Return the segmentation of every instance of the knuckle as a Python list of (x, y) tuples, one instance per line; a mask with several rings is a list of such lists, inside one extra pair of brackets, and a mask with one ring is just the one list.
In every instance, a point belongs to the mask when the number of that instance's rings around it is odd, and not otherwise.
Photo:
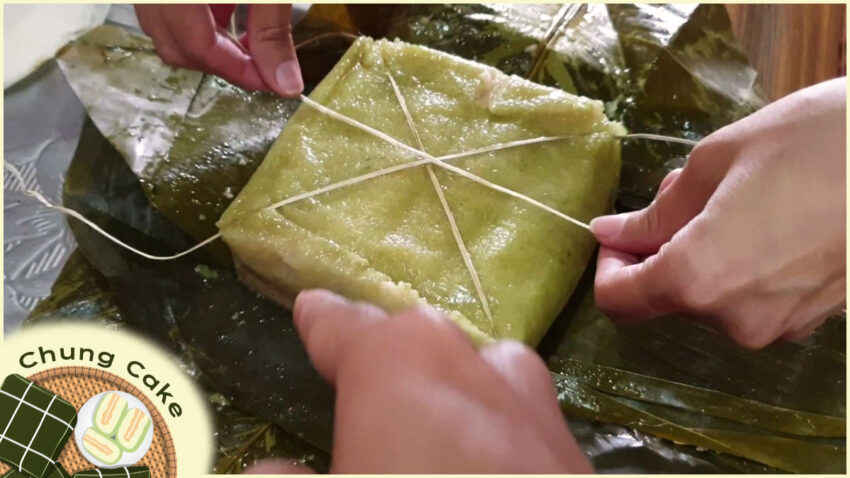
[(157, 47), (156, 49), (159, 56), (164, 63), (171, 66), (179, 67), (183, 66), (183, 60), (182, 56), (173, 49), (169, 47)]
[(468, 343), (465, 336), (449, 319), (436, 312), (422, 308), (409, 310), (398, 313), (363, 330), (351, 348), (350, 356), (354, 360), (383, 360), (390, 355), (399, 363), (409, 360), (413, 357), (428, 357), (432, 361), (437, 354), (441, 357), (449, 356), (462, 350), (459, 346), (463, 343)]
[(700, 314), (709, 314), (718, 306), (723, 303), (723, 295), (718, 284), (703, 280), (691, 281), (685, 279), (678, 281), (676, 298), (683, 310), (691, 313)]
[(778, 338), (780, 334), (776, 326), (771, 325), (771, 321), (762, 321), (759, 317), (751, 315), (747, 315), (732, 312), (728, 314), (721, 319), (721, 325), (731, 339), (743, 347), (749, 349), (753, 350), (762, 348), (768, 345)]
[(712, 274), (699, 264), (693, 256), (685, 254), (676, 261), (676, 267), (679, 269), (675, 283), (675, 299), (682, 310), (691, 313), (702, 315), (708, 315), (712, 314), (726, 303), (728, 298), (724, 280), (715, 279)]
[(672, 248), (670, 243), (666, 243), (659, 249), (658, 253), (646, 259), (644, 267), (651, 270), (652, 284), (647, 284), (644, 290), (648, 306), (653, 310), (677, 310), (682, 308), (682, 297), (687, 291), (688, 283), (687, 276), (683, 276), (675, 248)]
[(657, 203), (652, 205), (647, 209), (645, 221), (646, 232), (649, 234), (655, 234), (661, 232), (664, 228), (665, 218), (661, 206)]
[(541, 356), (520, 341), (509, 339), (505, 339), (482, 347), (478, 352), (483, 356), (494, 357), (498, 357), (498, 362), (505, 363), (509, 363), (511, 368), (522, 371), (523, 375), (527, 377), (549, 377), (549, 371)]
[(688, 156), (686, 167), (693, 174), (709, 174), (716, 164), (724, 158), (733, 158), (734, 154), (739, 148), (736, 138), (735, 131), (727, 126), (715, 132), (703, 139), (693, 148)]
[(208, 48), (200, 48), (196, 45), (191, 43), (185, 45), (182, 53), (189, 61), (200, 64), (204, 64), (206, 61)]
[(358, 301), (352, 303), (352, 306), (359, 316), (360, 315), (366, 317), (386, 317), (386, 312), (379, 307), (369, 302)]
[(444, 319), (441, 315), (424, 308), (416, 308), (403, 311), (393, 316), (389, 320), (385, 322), (385, 329), (398, 336), (409, 337), (417, 337), (423, 339), (427, 339), (435, 335), (443, 332), (444, 324), (449, 319)]
[(611, 317), (617, 312), (614, 308), (615, 293), (605, 280), (601, 280), (598, 276), (595, 280), (594, 287), (595, 305), (604, 315)]

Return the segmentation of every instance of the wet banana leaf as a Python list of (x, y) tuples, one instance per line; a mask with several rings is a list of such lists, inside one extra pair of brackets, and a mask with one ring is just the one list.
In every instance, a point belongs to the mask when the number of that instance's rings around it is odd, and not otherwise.
[[(610, 118), (620, 121), (632, 132), (651, 133), (698, 139), (753, 112), (764, 104), (755, 72), (735, 40), (727, 13), (722, 5), (608, 5), (555, 4), (551, 5), (412, 5), (391, 9), (386, 6), (348, 6), (349, 12), (356, 26), (370, 35), (393, 37), (428, 46), (494, 66), (502, 70), (571, 92), (605, 101)], [(666, 173), (684, 163), (689, 149), (680, 145), (629, 139), (624, 146), (619, 205), (624, 208), (641, 208), (651, 201), (657, 186)]]
[[(562, 317), (549, 331), (539, 348), (555, 370), (563, 358), (587, 362), (718, 392), (779, 407), (845, 419), (846, 376), (845, 335), (846, 321), (843, 316), (833, 317), (803, 343), (778, 342), (759, 351), (744, 350), (704, 323), (675, 316), (640, 324), (616, 325), (594, 307), (591, 270), (577, 290)], [(821, 436), (835, 436), (831, 433), (823, 431), (811, 434)]]
[[(734, 37), (729, 19), (724, 6), (703, 4), (655, 5), (618, 5), (607, 5), (610, 16), (618, 35), (630, 76), (628, 93), (618, 102), (616, 115), (632, 132), (646, 132), (695, 139), (699, 139), (722, 127), (750, 114), (764, 105), (763, 93), (757, 83), (757, 76)], [(624, 161), (619, 202), (623, 207), (640, 208), (650, 202), (661, 179), (671, 170), (684, 164), (688, 152), (683, 146), (665, 143), (631, 140), (624, 143), (623, 156), (630, 161)]]
[(97, 270), (93, 267), (79, 250), (75, 250), (69, 257), (51, 289), (51, 294), (36, 305), (25, 321), (23, 326), (29, 326), (45, 322), (78, 320), (83, 321), (99, 321), (106, 324), (119, 325), (125, 322), (116, 301), (115, 294)]
[[(331, 406), (313, 395), (299, 402), (290, 395), (282, 398), (274, 389), (260, 407), (271, 410), (279, 423), (300, 424), (292, 434), (270, 421), (257, 418), (258, 413), (252, 402), (242, 406), (254, 413), (249, 416), (218, 390), (231, 393), (234, 379), (246, 377), (251, 386), (262, 386), (256, 375), (265, 375), (281, 382), (281, 375), (270, 374), (267, 366), (280, 368), (281, 361), (298, 362), (311, 378), (291, 377), (289, 382), (307, 384), (311, 380), (330, 398), (329, 388), (311, 369), (286, 312), (267, 304), (265, 310), (271, 316), (267, 332), (272, 346), (287, 346), (286, 342), (277, 341), (282, 318), (291, 325), (282, 333), (292, 335), (297, 359), (275, 352), (257, 353), (262, 344), (228, 331), (228, 327), (244, 329), (248, 318), (263, 320), (263, 314), (255, 309), (238, 312), (213, 306), (220, 314), (209, 313), (207, 304), (194, 304), (194, 308), (182, 306), (183, 288), (226, 277), (246, 296), (237, 297), (223, 293), (220, 280), (214, 287), (214, 295), (239, 304), (263, 301), (236, 282), (228, 270), (205, 265), (212, 257), (202, 253), (182, 265), (193, 278), (175, 277), (170, 281), (159, 280), (155, 275), (172, 276), (174, 263), (157, 270), (144, 266), (152, 264), (124, 251), (74, 220), (71, 225), (80, 246), (71, 257), (54, 285), (52, 293), (28, 318), (27, 325), (53, 320), (95, 320), (133, 329), (171, 349), (187, 371), (209, 391), (218, 422), (217, 435), (220, 457), (217, 467), (222, 472), (236, 472), (262, 458), (281, 457), (308, 465), (320, 471), (327, 470), (329, 461), (327, 453), (295, 435), (314, 436), (300, 431), (311, 427), (298, 421), (298, 410), (304, 408), (304, 403), (316, 403), (322, 410), (332, 410)], [(137, 179), (120, 156), (91, 122), (87, 122), (66, 180), (64, 194), (65, 203), (79, 210), (117, 236), (152, 251), (183, 246), (189, 239), (150, 205)], [(228, 338), (222, 354), (214, 356), (225, 361), (212, 363), (199, 350), (210, 347), (210, 343), (196, 345), (206, 339), (216, 344), (223, 335)], [(244, 375), (253, 368), (240, 362), (255, 355), (259, 358), (254, 363), (255, 376)], [(184, 332), (180, 327), (187, 317), (195, 323)], [(215, 332), (215, 337), (198, 337), (194, 334), (209, 330)], [(330, 442), (325, 435), (313, 441)], [(269, 360), (264, 355), (278, 355), (277, 359)], [(126, 257), (135, 258), (137, 262), (124, 261)], [(330, 426), (317, 427), (327, 432)], [(286, 370), (270, 370), (279, 373), (290, 372)], [(137, 295), (129, 291), (139, 287)], [(224, 370), (222, 363), (232, 367)]]
[(235, 408), (221, 394), (212, 394), (209, 399), (215, 405), (216, 419), (216, 436), (218, 445), (219, 457), (212, 471), (217, 474), (239, 474), (247, 467), (255, 464), (260, 460), (272, 458), (281, 458), (297, 465), (305, 465), (321, 473), (328, 472), (330, 465), (330, 458), (327, 453), (284, 431), (279, 427), (251, 416), (240, 410)]
[[(807, 344), (779, 344), (762, 352), (745, 352), (702, 325), (676, 317), (635, 327), (616, 327), (593, 307), (591, 293), (579, 291), (539, 348), (553, 372), (566, 415), (588, 419), (571, 421), (573, 430), (600, 470), (699, 472), (834, 471), (844, 467), (844, 319), (834, 319)], [(761, 104), (753, 71), (734, 42), (725, 13), (720, 5), (662, 7), (645, 5), (487, 6), (324, 6), (314, 7), (294, 32), (298, 41), (332, 31), (362, 32), (375, 36), (392, 36), (444, 50), (577, 93), (605, 100), (610, 115), (625, 122), (630, 130), (698, 138), (756, 109)], [(245, 182), (292, 111), (293, 103), (266, 95), (245, 93), (217, 79), (163, 66), (153, 54), (149, 40), (110, 27), (98, 28), (60, 52), (59, 63), (96, 125), (127, 161), (125, 166), (90, 128), (79, 145), (101, 145), (76, 157), (66, 183), (66, 202), (124, 240), (151, 253), (171, 253), (213, 234), (212, 224)], [(179, 261), (153, 264), (119, 249), (77, 223), (72, 227), (83, 252), (119, 301), (125, 320), (143, 325), (148, 334), (180, 346), (199, 369), (199, 378), (237, 407), (257, 416), (255, 446), (265, 423), (277, 424), (308, 449), (329, 450), (333, 395), (310, 367), (287, 312), (263, 301), (234, 279), (225, 248), (210, 248)], [(684, 161), (687, 151), (676, 145), (628, 142), (619, 200), (621, 208), (645, 206), (664, 174)], [(309, 82), (318, 80), (344, 50), (345, 42), (337, 38), (298, 51)], [(239, 458), (219, 464), (228, 471), (238, 471)], [(630, 429), (596, 422), (627, 424)]]
[[(78, 221), (71, 221), (71, 228), (85, 257), (102, 275), (116, 295), (127, 322), (151, 337), (183, 353), (200, 373), (203, 383), (233, 402), (236, 407), (251, 411), (254, 416), (281, 426), (286, 430), (323, 449), (329, 449), (333, 402), (332, 390), (312, 368), (293, 325), (289, 312), (261, 299), (239, 282), (230, 268), (217, 265), (212, 255), (200, 251), (180, 260), (163, 262), (149, 261), (118, 247)], [(152, 206), (137, 178), (91, 122), (87, 122), (67, 175), (64, 191), (64, 202), (122, 240), (151, 253), (182, 247), (193, 241)]]
[[(847, 421), (843, 418), (778, 407), (724, 393), (618, 369), (570, 359), (561, 359), (555, 367), (564, 375), (572, 377), (581, 377), (582, 383), (598, 391), (617, 396), (689, 411), (698, 411), (701, 415), (716, 418), (721, 418), (762, 429), (794, 435), (822, 437), (845, 437)], [(672, 401), (670, 395), (676, 396)]]
[(671, 317), (641, 325), (617, 326), (593, 306), (592, 271), (564, 311), (565, 320), (558, 321), (541, 344), (540, 350), (547, 358), (566, 414), (592, 420), (627, 424), (632, 428), (674, 441), (752, 460), (786, 472), (839, 473), (844, 471), (846, 451), (845, 372), (845, 340), (835, 340), (836, 334), (845, 337), (845, 317), (833, 317), (804, 344), (778, 343), (759, 351), (745, 351), (703, 324), (680, 317)]
[[(537, 82), (608, 102), (618, 98), (626, 86), (627, 74), (617, 35), (604, 5), (575, 4), (521, 5), (494, 4), (489, 5), (412, 5), (401, 8), (388, 20), (387, 29), (379, 34), (390, 38), (397, 37), (408, 42), (421, 44), (496, 67), (505, 72), (525, 77)], [(350, 11), (369, 7), (349, 6)]]
[[(267, 93), (248, 93), (215, 77), (192, 71), (167, 67), (157, 57), (150, 40), (114, 26), (103, 26), (91, 31), (59, 52), (57, 59), (69, 82), (99, 129), (126, 159), (144, 186), (147, 194), (161, 212), (198, 242), (218, 232), (214, 224), (257, 167), (298, 102)], [(210, 248), (222, 264), (229, 263), (229, 253), (220, 242)]]
[(826, 443), (774, 435), (762, 435), (748, 431), (707, 429), (680, 425), (683, 421), (681, 416), (669, 416), (661, 407), (648, 407), (644, 404), (629, 402), (582, 385), (579, 378), (555, 374), (555, 384), (559, 391), (559, 399), (566, 414), (594, 420), (607, 420), (626, 423), (631, 427), (679, 443), (684, 443), (726, 454), (746, 458), (787, 472), (806, 473), (843, 473), (845, 466), (845, 449), (843, 443)]

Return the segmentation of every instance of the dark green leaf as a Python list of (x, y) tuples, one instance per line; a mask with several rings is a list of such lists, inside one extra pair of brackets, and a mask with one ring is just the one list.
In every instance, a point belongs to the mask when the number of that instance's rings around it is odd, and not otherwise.
[[(77, 221), (72, 220), (71, 226), (81, 250), (115, 291), (128, 323), (150, 336), (183, 352), (200, 371), (205, 384), (233, 401), (236, 406), (276, 424), (321, 448), (329, 450), (333, 405), (332, 390), (312, 368), (288, 312), (262, 299), (239, 282), (230, 268), (217, 266), (212, 257), (200, 251), (180, 260), (163, 262), (150, 261), (120, 248)], [(184, 247), (192, 241), (152, 206), (133, 173), (91, 124), (87, 123), (66, 180), (64, 199), (66, 205), (80, 212), (120, 239), (149, 252), (168, 252), (171, 247)]]

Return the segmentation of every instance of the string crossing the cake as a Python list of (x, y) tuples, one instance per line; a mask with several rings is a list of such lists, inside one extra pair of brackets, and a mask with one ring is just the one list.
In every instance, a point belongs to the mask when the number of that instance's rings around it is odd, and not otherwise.
[[(557, 136), (532, 138), (497, 144), (462, 152), (435, 157), (420, 149), (414, 148), (384, 133), (329, 108), (303, 95), (299, 98), (305, 104), (326, 115), (374, 136), (409, 153), (418, 159), (364, 174), (289, 197), (260, 209), (274, 209), (319, 195), (386, 175), (424, 165), (433, 165), (452, 172), (494, 190), (518, 199), (589, 231), (589, 225), (528, 196), (491, 182), (466, 170), (447, 163), (449, 161), (534, 144), (568, 140), (604, 134), (600, 132), (591, 132)], [(221, 231), (188, 249), (171, 255), (155, 255), (136, 249), (108, 233), (78, 212), (52, 203), (36, 190), (28, 188), (22, 175), (15, 166), (4, 159), (4, 167), (8, 169), (20, 184), (23, 192), (36, 200), (46, 207), (76, 218), (113, 243), (139, 256), (150, 260), (161, 261), (174, 260), (192, 253), (221, 238)], [(609, 136), (613, 139), (641, 139), (684, 144), (694, 147), (698, 142), (693, 140), (646, 133), (632, 133), (628, 134)], [(460, 245), (461, 241), (459, 233), (455, 236)]]
[[(453, 214), (431, 163), (427, 163), (425, 167), (445, 214), (454, 238), (474, 286), (484, 313), (490, 324), (491, 332), (495, 335), (495, 324), (487, 296), (484, 291), (479, 276), (460, 232)], [(420, 151), (425, 151), (424, 145), (415, 126), (413, 119), (405, 100), (392, 74), (388, 70), (387, 75), (406, 120), (408, 126), (416, 141)]]

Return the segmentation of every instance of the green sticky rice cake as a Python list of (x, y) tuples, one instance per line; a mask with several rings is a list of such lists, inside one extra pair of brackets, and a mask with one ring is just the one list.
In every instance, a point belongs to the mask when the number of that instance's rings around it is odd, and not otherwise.
[(97, 429), (105, 435), (110, 436), (114, 434), (128, 407), (128, 401), (118, 393), (114, 392), (110, 392), (103, 395), (97, 406), (94, 415), (94, 424)]
[[(44, 478), (70, 478), (70, 476), (57, 461), (48, 467), (48, 471)], [(29, 474), (22, 472), (17, 469), (13, 468), (1, 476), (0, 478), (32, 478)]]
[(82, 440), (83, 447), (96, 459), (105, 465), (111, 465), (117, 463), (120, 459), (123, 453), (117, 443), (108, 436), (103, 434), (94, 427), (90, 427), (84, 433)]
[(145, 466), (133, 466), (131, 467), (124, 467), (109, 469), (99, 469), (82, 471), (75, 474), (73, 478), (151, 478), (151, 473), (149, 468)]
[[(391, 312), (426, 304), (446, 313), (478, 342), (511, 337), (535, 345), (565, 304), (593, 253), (595, 243), (589, 231), (522, 201), (433, 166), (492, 311), (492, 320), (488, 318), (424, 165), (329, 192), (273, 210), (266, 207), (287, 198), (369, 172), (419, 159), (409, 152), (303, 104), (291, 118), (256, 173), (218, 222), (222, 237), (232, 250), (241, 279), (254, 289), (284, 305), (290, 305), (300, 289), (327, 288), (353, 299), (372, 302)], [(585, 223), (610, 210), (620, 168), (620, 150), (617, 138), (625, 129), (605, 118), (602, 103), (545, 87), (445, 53), (405, 43), (360, 38), (309, 97), (316, 102), (418, 148), (387, 74), (395, 79), (426, 151), (436, 157), (508, 142), (546, 136), (577, 135), (571, 139), (522, 146), (450, 161), (456, 166), (543, 203)]]
[(121, 448), (127, 452), (133, 452), (137, 450), (146, 436), (151, 424), (151, 420), (148, 414), (140, 409), (134, 408), (127, 411), (118, 427), (115, 439)]
[(58, 458), (77, 422), (77, 412), (72, 404), (46, 389), (17, 374), (11, 374), (5, 378), (0, 389), (0, 460), (14, 469), (34, 478), (45, 478), (61, 472), (56, 466)]

